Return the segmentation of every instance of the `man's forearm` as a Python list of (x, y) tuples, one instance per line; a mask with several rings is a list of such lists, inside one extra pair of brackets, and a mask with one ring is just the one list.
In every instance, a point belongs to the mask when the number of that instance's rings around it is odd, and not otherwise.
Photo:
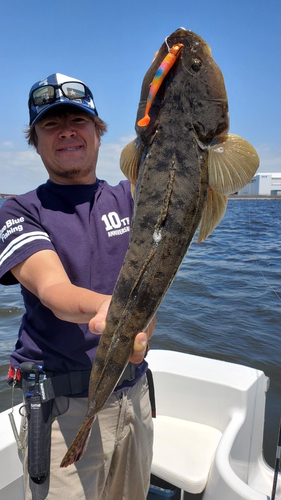
[(39, 296), (40, 301), (53, 312), (55, 316), (64, 321), (67, 321), (75, 323), (88, 323), (100, 309), (101, 305), (112, 296), (100, 294), (65, 282), (52, 285), (45, 288), (41, 296)]

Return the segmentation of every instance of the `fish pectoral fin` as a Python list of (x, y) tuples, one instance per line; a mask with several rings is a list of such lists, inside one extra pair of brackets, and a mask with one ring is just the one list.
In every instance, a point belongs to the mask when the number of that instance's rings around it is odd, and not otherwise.
[(121, 170), (124, 174), (131, 182), (131, 189), (132, 195), (134, 198), (135, 189), (137, 181), (139, 168), (144, 148), (141, 142), (136, 138), (125, 146), (122, 151), (120, 157), (120, 166)]
[(259, 158), (257, 152), (251, 144), (240, 136), (233, 134), (227, 134), (226, 136), (217, 138), (216, 143), (209, 148), (208, 162), (209, 164), (209, 186), (218, 193), (225, 195), (233, 194), (249, 183), (259, 166)]
[(208, 149), (209, 190), (206, 203), (201, 220), (197, 243), (206, 239), (220, 222), (224, 216), (227, 204), (227, 196), (236, 192), (249, 183), (259, 166), (259, 158), (257, 153), (253, 146), (246, 140), (234, 134), (226, 134), (228, 135), (216, 139), (216, 143)]
[(207, 238), (212, 232), (220, 222), (224, 216), (226, 210), (227, 204), (227, 196), (216, 192), (211, 188), (209, 188), (206, 204), (203, 213), (200, 224), (200, 230), (199, 228), (198, 238), (196, 243), (199, 243)]

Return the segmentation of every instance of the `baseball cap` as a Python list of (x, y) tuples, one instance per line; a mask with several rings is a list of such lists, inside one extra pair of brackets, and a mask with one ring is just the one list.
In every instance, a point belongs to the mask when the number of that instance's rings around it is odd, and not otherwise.
[(28, 103), (30, 116), (30, 125), (34, 125), (38, 120), (42, 118), (45, 113), (56, 106), (61, 105), (69, 105), (78, 107), (87, 112), (97, 117), (98, 115), (94, 102), (92, 93), (88, 87), (81, 81), (76, 79), (59, 73), (56, 73), (49, 76), (43, 80), (35, 83), (31, 88), (29, 95), (29, 99)]

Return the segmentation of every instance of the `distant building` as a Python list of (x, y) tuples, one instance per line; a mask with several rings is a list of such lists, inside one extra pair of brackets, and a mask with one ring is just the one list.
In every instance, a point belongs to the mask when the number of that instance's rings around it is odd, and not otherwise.
[(281, 173), (260, 173), (255, 175), (251, 181), (244, 188), (237, 193), (240, 195), (250, 195), (281, 196)]

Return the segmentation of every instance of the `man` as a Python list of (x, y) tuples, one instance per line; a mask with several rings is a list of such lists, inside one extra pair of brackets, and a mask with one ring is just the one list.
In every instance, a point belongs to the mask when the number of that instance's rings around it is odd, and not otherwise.
[[(152, 424), (146, 377), (147, 363), (143, 360), (154, 323), (146, 331), (137, 334), (130, 363), (114, 392), (95, 421), (88, 447), (81, 461), (64, 469), (59, 468), (60, 462), (84, 419), (87, 408), (87, 390), (90, 369), (94, 359), (100, 335), (104, 329), (106, 316), (111, 296), (129, 242), (129, 228), (133, 206), (129, 182), (125, 181), (114, 187), (96, 178), (96, 166), (101, 137), (106, 130), (106, 125), (98, 116), (91, 91), (83, 82), (60, 74), (53, 74), (31, 88), (29, 99), (30, 125), (27, 135), (29, 144), (34, 146), (41, 157), (49, 176), (48, 182), (29, 193), (12, 198), (5, 202), (0, 213), (0, 276), (2, 284), (20, 283), (26, 308), (15, 349), (11, 356), (11, 375), (16, 378), (19, 366), (28, 361), (42, 366), (41, 375), (50, 381), (56, 398), (52, 400), (52, 430), (50, 475), (40, 484), (27, 476), (28, 450), (24, 458), (26, 499), (74, 500), (144, 500), (148, 491), (152, 451)], [(26, 421), (22, 427), (23, 439), (27, 442)]]

